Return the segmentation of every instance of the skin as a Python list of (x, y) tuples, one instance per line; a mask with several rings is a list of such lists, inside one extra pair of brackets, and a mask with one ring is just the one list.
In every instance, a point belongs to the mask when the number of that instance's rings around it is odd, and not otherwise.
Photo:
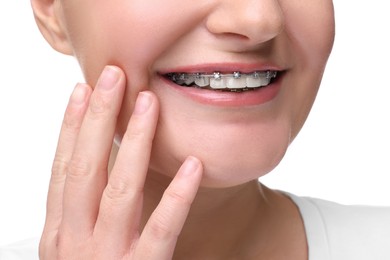
[[(71, 97), (65, 115), (58, 146), (48, 198), (47, 219), (40, 246), (40, 256), (44, 259), (70, 258), (97, 259), (263, 259), (307, 259), (307, 244), (303, 224), (297, 208), (287, 196), (260, 185), (257, 178), (271, 171), (281, 160), (288, 146), (299, 132), (314, 101), (333, 42), (334, 32), (333, 4), (330, 0), (249, 0), (239, 1), (227, 0), (183, 1), (133, 0), (120, 2), (88, 0), (31, 0), (37, 23), (43, 35), (56, 50), (77, 57), (88, 84), (78, 84)], [(284, 71), (280, 90), (277, 96), (266, 104), (234, 107), (202, 104), (189, 99), (161, 83), (159, 72), (176, 67), (220, 62), (234, 64), (275, 64)], [(114, 137), (118, 146), (111, 147)]]

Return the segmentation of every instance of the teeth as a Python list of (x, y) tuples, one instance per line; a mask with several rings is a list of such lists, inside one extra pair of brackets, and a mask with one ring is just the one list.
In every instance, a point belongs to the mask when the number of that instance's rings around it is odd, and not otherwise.
[(197, 75), (196, 73), (195, 80), (195, 84), (200, 87), (205, 87), (210, 85), (210, 79), (207, 77), (203, 77), (199, 72)]
[(276, 78), (277, 72), (275, 71), (256, 71), (252, 73), (242, 73), (237, 71), (230, 74), (223, 74), (219, 72), (215, 72), (211, 74), (197, 73), (171, 73), (167, 74), (168, 78), (177, 84), (190, 86), (195, 84), (199, 87), (208, 87), (219, 90), (223, 89), (227, 89), (231, 91), (239, 91), (246, 90), (250, 88), (256, 88), (266, 86), (270, 84), (272, 78)]
[(215, 77), (210, 79), (210, 87), (214, 89), (225, 89), (227, 84), (226, 80), (228, 79), (224, 78)]
[(219, 72), (214, 72), (213, 74), (213, 78), (216, 80), (220, 80), (222, 77), (221, 73)]
[(246, 84), (248, 88), (251, 88), (260, 87), (262, 82), (261, 78), (249, 77), (247, 77), (246, 80)]
[(190, 85), (194, 83), (194, 80), (192, 76), (188, 74), (182, 73), (179, 78), (181, 81), (183, 83), (187, 85)]
[(265, 86), (269, 84), (271, 80), (271, 78), (260, 78), (261, 80), (261, 86)]
[(246, 87), (247, 87), (246, 79), (247, 77), (245, 76), (243, 76), (238, 78), (232, 77), (230, 77), (226, 78), (227, 82), (227, 88), (232, 89), (237, 88), (242, 89)]

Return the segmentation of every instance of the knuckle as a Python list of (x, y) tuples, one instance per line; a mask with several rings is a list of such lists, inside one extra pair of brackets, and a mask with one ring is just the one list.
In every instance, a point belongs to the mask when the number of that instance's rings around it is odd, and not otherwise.
[(72, 107), (68, 108), (65, 114), (63, 121), (63, 125), (64, 129), (70, 130), (73, 131), (77, 131), (80, 129), (83, 115), (82, 109), (78, 108), (70, 108)]
[(109, 101), (108, 98), (103, 95), (99, 93), (96, 93), (96, 94), (92, 96), (89, 105), (89, 117), (92, 119), (101, 119), (105, 117), (108, 111), (110, 111), (112, 106), (112, 102)]
[(137, 140), (141, 140), (147, 142), (149, 139), (147, 133), (144, 128), (136, 124), (133, 124), (132, 126), (128, 128), (124, 135), (124, 138), (131, 142), (132, 141)]
[(158, 213), (150, 224), (150, 232), (153, 237), (159, 240), (165, 240), (173, 237), (175, 238), (179, 236), (179, 234), (172, 231), (172, 229), (166, 224), (164, 223), (168, 223), (166, 218), (168, 217)]
[(57, 232), (59, 233), (45, 233), (43, 234), (39, 243), (38, 251), (39, 259), (53, 259), (53, 257), (56, 259), (64, 259), (65, 245), (67, 243), (64, 243), (65, 240), (59, 231)]
[(171, 204), (175, 207), (190, 207), (192, 202), (191, 199), (188, 198), (177, 190), (169, 189), (167, 190), (166, 191), (166, 195), (169, 202)]
[(52, 174), (52, 180), (56, 182), (57, 181), (58, 181), (62, 182), (66, 176), (66, 173), (68, 169), (68, 161), (63, 158), (62, 156), (58, 155), (56, 155), (53, 162), (51, 170)]
[(60, 259), (65, 259), (70, 255), (71, 255), (72, 250), (76, 245), (74, 244), (74, 240), (68, 238), (65, 234), (65, 232), (59, 231), (56, 237), (55, 238), (55, 246), (57, 254), (57, 258)]
[(67, 178), (77, 178), (84, 177), (90, 175), (91, 167), (87, 160), (80, 156), (73, 156), (67, 168)]
[(166, 202), (164, 208), (158, 211), (155, 211), (153, 216), (150, 220), (150, 231), (153, 237), (157, 239), (175, 239), (179, 236), (180, 232), (177, 228), (171, 227), (173, 221), (171, 220), (175, 213), (175, 210), (179, 208), (189, 208), (191, 204), (191, 200), (187, 198), (180, 193), (173, 190), (167, 190), (164, 195)]
[(81, 234), (60, 228), (56, 236), (53, 241), (53, 245), (55, 248), (55, 253), (56, 259), (97, 259), (92, 255), (96, 250), (93, 237), (89, 234)]
[(143, 188), (136, 188), (127, 181), (122, 178), (116, 176), (115, 180), (110, 180), (107, 185), (104, 191), (105, 196), (110, 204), (118, 204), (125, 203), (131, 200), (141, 198), (143, 195)]
[(63, 232), (61, 231), (60, 230), (54, 240), (55, 246), (58, 252), (63, 252), (67, 250), (65, 250), (67, 243), (65, 242), (66, 240), (63, 235)]

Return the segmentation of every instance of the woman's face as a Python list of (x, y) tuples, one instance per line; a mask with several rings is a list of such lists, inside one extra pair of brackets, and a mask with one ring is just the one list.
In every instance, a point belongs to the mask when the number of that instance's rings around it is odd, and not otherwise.
[[(305, 121), (316, 95), (327, 59), (332, 48), (334, 33), (333, 5), (331, 0), (165, 0), (59, 0), (56, 4), (60, 19), (74, 53), (80, 63), (87, 81), (93, 86), (105, 65), (110, 64), (119, 66), (124, 70), (127, 78), (127, 87), (117, 129), (118, 137), (123, 134), (132, 111), (133, 105), (139, 91), (151, 90), (158, 96), (160, 103), (160, 115), (157, 133), (155, 137), (150, 170), (173, 176), (183, 160), (189, 155), (197, 156), (204, 164), (206, 174), (202, 185), (218, 187), (235, 185), (257, 178), (273, 169), (282, 158), (289, 144), (297, 134)], [(203, 87), (186, 87), (177, 85), (183, 76)], [(271, 76), (276, 73), (268, 85), (267, 72)], [(211, 76), (198, 76), (197, 72)]]

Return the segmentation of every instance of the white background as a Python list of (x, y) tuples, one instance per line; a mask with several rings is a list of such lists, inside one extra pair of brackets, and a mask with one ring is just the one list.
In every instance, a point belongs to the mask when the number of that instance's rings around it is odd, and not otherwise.
[[(300, 195), (313, 196), (348, 204), (390, 205), (390, 123), (390, 80), (386, 78), (390, 71), (390, 39), (389, 34), (390, 8), (387, 0), (335, 0), (337, 31), (335, 46), (316, 103), (304, 128), (292, 145), (281, 165), (272, 173), (263, 178), (264, 183), (274, 188), (281, 189)], [(69, 95), (75, 83), (83, 80), (75, 59), (55, 53), (44, 41), (34, 23), (28, 0), (0, 1), (0, 197), (0, 245), (33, 236), (39, 236), (44, 222), (45, 200), (51, 165), (63, 112)]]

